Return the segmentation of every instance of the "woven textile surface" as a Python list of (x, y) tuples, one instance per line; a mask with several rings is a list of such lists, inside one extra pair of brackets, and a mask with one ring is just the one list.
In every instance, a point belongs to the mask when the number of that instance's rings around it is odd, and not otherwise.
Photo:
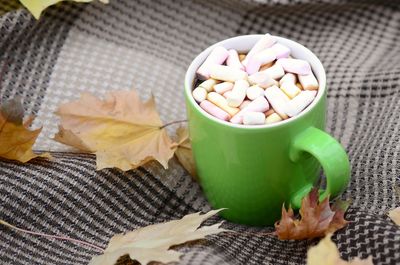
[[(183, 94), (183, 76), (188, 65), (199, 52), (215, 42), (232, 36), (267, 32), (295, 40), (310, 48), (321, 60), (327, 71), (328, 89), (327, 131), (342, 143), (349, 155), (352, 167), (351, 182), (342, 197), (353, 202), (345, 217), (351, 223), (333, 236), (343, 258), (373, 256), (374, 264), (400, 264), (400, 229), (388, 219), (386, 212), (400, 204), (395, 188), (400, 182), (400, 1), (222, 0), (218, 1), (194, 0), (110, 0), (110, 5), (65, 3), (48, 9), (38, 22), (28, 12), (11, 1), (2, 1), (0, 5), (0, 65), (3, 70), (0, 81), (0, 97), (2, 101), (18, 95), (22, 97), (26, 114), (36, 114), (35, 127), (43, 126), (43, 130), (35, 146), (35, 150), (51, 150), (55, 159), (51, 161), (35, 160), (26, 164), (0, 160), (0, 218), (23, 228), (54, 234), (62, 234), (105, 246), (112, 235), (154, 223), (179, 218), (188, 213), (211, 210), (199, 187), (174, 159), (167, 171), (155, 162), (126, 173), (111, 169), (95, 171), (95, 156), (73, 153), (69, 148), (51, 140), (57, 129), (57, 119), (53, 113), (59, 104), (75, 99), (84, 91), (102, 95), (110, 90), (136, 88), (146, 99), (152, 93), (156, 98), (158, 109), (164, 122), (185, 118)], [(207, 241), (180, 248), (185, 254), (179, 264), (305, 264), (307, 249), (318, 241), (281, 241), (271, 236), (221, 235), (211, 236)], [(0, 226), (0, 264), (87, 264), (92, 256), (99, 254), (95, 250), (63, 241), (57, 241), (21, 234)], [(226, 222), (223, 227), (242, 232), (272, 231), (272, 228), (253, 228)], [(212, 224), (221, 218), (215, 217), (206, 222)]]

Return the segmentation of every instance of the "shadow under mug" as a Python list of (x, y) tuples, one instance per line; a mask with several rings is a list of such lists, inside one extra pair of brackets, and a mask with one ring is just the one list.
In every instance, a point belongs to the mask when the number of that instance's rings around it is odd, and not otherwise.
[(198, 55), (189, 66), (185, 76), (185, 97), (189, 122), (189, 131), (192, 144), (194, 158), (200, 183), (207, 198), (213, 208), (228, 208), (221, 212), (221, 216), (230, 221), (250, 225), (271, 225), (280, 218), (282, 204), (289, 205), (296, 209), (300, 207), (302, 198), (306, 195), (319, 180), (321, 164), (326, 177), (326, 189), (321, 191), (320, 200), (329, 195), (335, 197), (342, 193), (349, 181), (350, 171), (349, 161), (346, 153), (342, 147), (337, 141), (324, 131), (325, 123), (326, 99), (326, 78), (325, 71), (321, 62), (311, 51), (300, 44), (281, 37), (276, 37), (278, 42), (289, 47), (293, 57), (306, 60), (310, 63), (313, 71), (319, 82), (320, 86), (317, 96), (311, 104), (297, 116), (275, 124), (250, 126), (238, 125), (219, 120), (202, 110), (191, 95), (196, 77), (196, 71), (216, 45), (220, 45), (228, 49), (235, 49), (240, 52), (247, 52), (264, 35), (245, 35), (224, 40), (208, 48)]

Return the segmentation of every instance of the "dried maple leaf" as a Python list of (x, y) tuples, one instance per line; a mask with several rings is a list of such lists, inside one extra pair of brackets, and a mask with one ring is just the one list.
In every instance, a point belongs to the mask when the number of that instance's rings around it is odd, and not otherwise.
[(136, 92), (132, 91), (117, 91), (111, 92), (102, 100), (90, 94), (83, 94), (79, 100), (61, 105), (56, 114), (60, 116), (61, 120), (61, 126), (59, 126), (59, 132), (55, 135), (55, 140), (82, 150), (91, 152), (96, 154), (98, 169), (113, 167), (119, 168), (123, 170), (129, 170), (140, 166), (153, 159), (159, 161), (166, 169), (168, 166), (168, 161), (173, 156), (176, 146), (167, 135), (159, 116), (156, 110), (154, 97), (143, 104)]
[(282, 209), (282, 215), (281, 220), (275, 223), (276, 232), (275, 233), (279, 239), (287, 240), (291, 239), (298, 240), (320, 237), (344, 227), (348, 223), (344, 218), (345, 209), (333, 209), (336, 211), (332, 211), (329, 204), (329, 198), (325, 198), (320, 204), (318, 201), (318, 189), (313, 189), (308, 195), (303, 198), (300, 210), (301, 219), (299, 220), (294, 217), (293, 209), (289, 206), (288, 212), (283, 204)]
[(331, 241), (332, 234), (329, 234), (324, 238), (315, 246), (310, 248), (307, 253), (307, 265), (366, 265), (373, 265), (372, 258), (370, 255), (367, 259), (362, 260), (358, 257), (348, 262), (341, 259), (339, 252), (334, 242)]
[(24, 163), (36, 157), (50, 157), (49, 153), (45, 153), (40, 155), (33, 153), (32, 148), (42, 128), (30, 131), (28, 128), (33, 120), (33, 117), (29, 117), (25, 124), (23, 121), (24, 112), (23, 107), (19, 98), (8, 101), (0, 107), (0, 157), (12, 160), (16, 160)]
[(183, 127), (179, 127), (176, 132), (178, 139), (178, 146), (176, 152), (175, 150), (175, 154), (177, 158), (182, 165), (189, 173), (194, 179), (197, 179), (197, 177), (195, 165), (192, 152), (192, 148), (190, 143), (189, 134), (187, 128)]
[[(65, 0), (20, 0), (20, 1), (33, 15), (36, 19), (39, 19), (42, 12), (48, 7), (57, 3), (64, 1)], [(90, 2), (94, 0), (73, 0), (71, 1), (80, 2)], [(106, 3), (110, 2), (107, 0), (98, 0), (101, 2)]]
[(220, 228), (221, 223), (216, 224), (199, 228), (202, 222), (220, 211), (221, 210), (214, 210), (202, 215), (199, 213), (190, 214), (185, 216), (181, 219), (153, 225), (137, 229), (131, 232), (124, 234), (119, 234), (112, 237), (103, 255), (93, 257), (89, 265), (113, 265), (122, 256), (129, 255), (131, 259), (136, 260), (142, 264), (147, 264), (151, 262), (163, 262), (161, 263), (177, 262), (182, 254), (170, 248), (187, 242), (202, 239), (206, 236), (226, 231), (225, 229)]
[(393, 222), (399, 226), (400, 226), (400, 207), (398, 207), (394, 209), (390, 211), (389, 211), (388, 215), (392, 220)]

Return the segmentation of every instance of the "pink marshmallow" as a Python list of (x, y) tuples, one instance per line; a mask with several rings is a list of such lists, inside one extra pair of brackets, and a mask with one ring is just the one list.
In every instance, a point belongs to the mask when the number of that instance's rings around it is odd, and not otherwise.
[(289, 48), (281, 44), (277, 43), (270, 47), (271, 51), (272, 50), (276, 57), (276, 59), (284, 58), (288, 58), (291, 52)]
[(269, 104), (267, 100), (266, 100), (264, 96), (260, 96), (250, 103), (245, 107), (242, 109), (235, 115), (231, 118), (230, 122), (237, 124), (241, 124), (243, 121), (243, 117), (245, 113), (249, 111), (256, 112), (264, 112), (268, 110), (269, 108)]
[(269, 48), (262, 51), (251, 57), (246, 65), (246, 70), (249, 75), (250, 75), (259, 71), (260, 67), (265, 64), (273, 62), (276, 58), (276, 56), (274, 52)]
[(222, 46), (218, 46), (214, 48), (206, 59), (196, 72), (199, 79), (204, 80), (209, 79), (210, 77), (210, 66), (217, 64), (218, 65), (222, 65), (225, 61), (227, 58), (229, 54), (227, 50), (223, 47)]
[(206, 100), (205, 100), (200, 103), (200, 107), (208, 113), (216, 118), (221, 120), (228, 121), (230, 117), (230, 115), (226, 112), (212, 103)]
[(288, 72), (297, 74), (302, 75), (308, 75), (312, 73), (310, 64), (307, 61), (299, 59), (282, 58), (277, 61), (277, 63), (278, 63), (282, 66), (285, 71)]
[(232, 49), (228, 51), (229, 54), (227, 59), (226, 62), (227, 66), (233, 67), (242, 70), (244, 70), (244, 67), (240, 61), (237, 51), (233, 49)]
[(245, 66), (247, 66), (248, 61), (251, 57), (255, 55), (261, 51), (272, 46), (277, 42), (276, 38), (267, 33), (261, 38), (260, 38), (248, 53), (246, 57), (243, 61), (242, 64)]

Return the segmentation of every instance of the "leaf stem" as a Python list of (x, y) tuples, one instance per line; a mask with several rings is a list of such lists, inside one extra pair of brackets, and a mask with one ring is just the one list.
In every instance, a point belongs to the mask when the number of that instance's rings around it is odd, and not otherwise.
[(160, 127), (160, 129), (162, 129), (171, 125), (184, 122), (185, 122), (189, 121), (185, 119), (186, 120), (180, 120), (174, 121), (167, 123)]
[(3, 220), (0, 220), (0, 224), (8, 227), (17, 231), (33, 235), (35, 235), (50, 238), (62, 240), (64, 240), (88, 246), (103, 252), (106, 250), (101, 247), (87, 242), (83, 241), (64, 236), (51, 235), (27, 230), (16, 227)]

